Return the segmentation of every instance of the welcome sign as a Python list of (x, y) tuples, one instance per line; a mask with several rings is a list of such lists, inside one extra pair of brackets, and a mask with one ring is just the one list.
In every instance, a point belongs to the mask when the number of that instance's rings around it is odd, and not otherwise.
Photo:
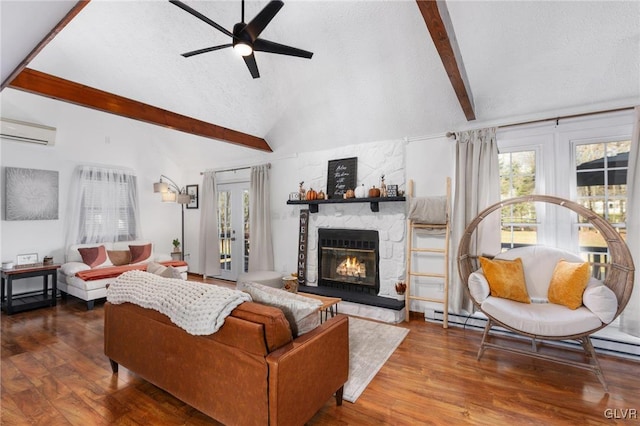
[(298, 285), (305, 285), (306, 279), (307, 252), (308, 232), (308, 228), (309, 210), (305, 209), (300, 211), (299, 234), (297, 268), (298, 274)]

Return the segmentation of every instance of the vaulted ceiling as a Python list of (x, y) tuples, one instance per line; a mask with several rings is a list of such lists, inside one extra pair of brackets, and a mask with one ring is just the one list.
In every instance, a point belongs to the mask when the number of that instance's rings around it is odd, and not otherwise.
[[(255, 56), (261, 77), (253, 80), (242, 59), (229, 48), (184, 59), (180, 53), (228, 42), (230, 38), (166, 1), (92, 1), (77, 14), (27, 65), (31, 69), (265, 140), (276, 154), (294, 153), (371, 141), (440, 134), (447, 131), (630, 106), (640, 102), (640, 1), (592, 2), (446, 1), (452, 32), (467, 79), (476, 120), (468, 121), (415, 0), (380, 1), (287, 1), (260, 37), (314, 52), (312, 60), (257, 52)], [(2, 82), (76, 3), (67, 1), (0, 1), (2, 32)], [(185, 1), (191, 6), (229, 30), (240, 20), (240, 1)], [(269, 2), (247, 0), (245, 13), (247, 22)], [(202, 138), (201, 143), (223, 144)], [(4, 88), (3, 95), (16, 89)], [(242, 157), (245, 148), (235, 151)]]

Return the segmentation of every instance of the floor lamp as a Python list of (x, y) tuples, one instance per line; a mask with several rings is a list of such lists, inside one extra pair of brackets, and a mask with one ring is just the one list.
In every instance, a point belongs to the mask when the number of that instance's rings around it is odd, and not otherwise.
[(186, 250), (184, 235), (184, 215), (185, 205), (191, 201), (191, 197), (186, 191), (185, 187), (180, 188), (174, 181), (164, 175), (161, 175), (159, 182), (153, 183), (154, 193), (162, 193), (162, 202), (175, 202), (181, 205), (182, 210), (181, 215), (181, 241), (182, 247), (181, 258), (184, 262), (185, 248)]

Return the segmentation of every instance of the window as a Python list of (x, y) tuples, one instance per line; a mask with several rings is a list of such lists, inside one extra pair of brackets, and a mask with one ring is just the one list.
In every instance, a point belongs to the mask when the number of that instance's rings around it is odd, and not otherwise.
[[(536, 184), (536, 151), (532, 150), (506, 152), (499, 154), (500, 181), (501, 191), (501, 200), (534, 194)], [(501, 210), (501, 244), (503, 249), (518, 247), (537, 243), (537, 216), (535, 208), (530, 202), (509, 206)]]
[[(575, 144), (576, 201), (607, 220), (626, 238), (626, 211), (627, 189), (626, 185), (630, 140), (619, 141)], [(585, 253), (591, 262), (606, 262), (606, 243), (602, 237), (584, 218), (580, 218), (578, 225), (578, 240), (581, 252)]]
[(70, 223), (76, 223), (78, 228), (72, 226), (68, 240), (71, 244), (76, 243), (93, 243), (119, 241), (129, 241), (137, 239), (139, 233), (137, 183), (136, 176), (129, 171), (88, 166), (80, 166), (75, 172), (71, 197), (76, 196), (74, 210), (70, 216)]

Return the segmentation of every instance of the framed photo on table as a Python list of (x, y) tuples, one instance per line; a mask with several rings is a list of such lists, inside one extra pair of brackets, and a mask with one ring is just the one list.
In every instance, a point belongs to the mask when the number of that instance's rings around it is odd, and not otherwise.
[(186, 206), (187, 209), (198, 209), (198, 202), (199, 198), (198, 193), (198, 185), (196, 184), (194, 185), (187, 185), (186, 187), (186, 191), (187, 193), (190, 197), (190, 201)]
[(36, 253), (31, 253), (27, 254), (20, 254), (16, 256), (16, 265), (19, 266), (23, 266), (34, 265), (38, 263), (38, 254)]

